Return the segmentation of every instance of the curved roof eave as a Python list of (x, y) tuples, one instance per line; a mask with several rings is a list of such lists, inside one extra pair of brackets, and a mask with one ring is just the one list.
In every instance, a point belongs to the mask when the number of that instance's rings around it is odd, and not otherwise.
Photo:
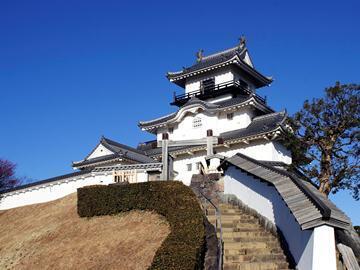
[(206, 106), (205, 102), (198, 103), (194, 103), (187, 106), (186, 104), (177, 111), (176, 113), (170, 114), (168, 116), (156, 119), (151, 121), (145, 122), (140, 122), (139, 127), (143, 129), (152, 133), (155, 132), (157, 128), (163, 127), (171, 123), (175, 123), (181, 120), (184, 116), (191, 109), (202, 109), (207, 112), (214, 113), (219, 111), (228, 110), (234, 108), (238, 108), (246, 106), (252, 106), (266, 112), (274, 112), (269, 108), (259, 103), (254, 96), (250, 96), (248, 99), (240, 103), (228, 106), (222, 107), (219, 106), (215, 107)]
[(235, 65), (242, 69), (246, 72), (252, 75), (259, 80), (259, 87), (268, 85), (272, 83), (273, 79), (263, 75), (253, 67), (252, 67), (242, 60), (241, 60), (237, 54), (231, 58), (222, 62), (213, 65), (189, 72), (184, 71), (174, 72), (167, 73), (166, 77), (171, 81), (181, 86), (184, 86), (184, 80), (187, 78), (212, 70), (220, 68), (226, 66), (231, 65)]

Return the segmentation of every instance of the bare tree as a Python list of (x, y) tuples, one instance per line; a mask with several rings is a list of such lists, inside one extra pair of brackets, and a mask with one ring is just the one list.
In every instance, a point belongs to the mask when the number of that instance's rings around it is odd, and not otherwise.
[(20, 179), (15, 176), (15, 174), (16, 164), (4, 159), (0, 159), (0, 191), (2, 191), (13, 187), (20, 184)]

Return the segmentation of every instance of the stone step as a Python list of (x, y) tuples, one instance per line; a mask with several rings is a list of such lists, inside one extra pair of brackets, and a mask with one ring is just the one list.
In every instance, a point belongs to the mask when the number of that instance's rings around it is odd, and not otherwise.
[[(241, 269), (256, 270), (287, 269), (289, 267), (286, 256), (280, 245), (278, 238), (264, 228), (257, 217), (247, 213), (236, 206), (221, 203), (219, 207), (221, 211), (221, 222), (223, 235), (224, 251), (224, 270), (237, 270)], [(214, 226), (217, 220), (214, 208), (209, 208), (207, 212), (207, 218)], [(218, 226), (217, 231), (217, 236), (220, 237), (220, 229)]]
[(274, 243), (278, 243), (279, 245), (278, 239), (272, 236), (253, 237), (234, 237), (226, 235), (227, 236), (223, 235), (223, 241), (234, 242), (265, 242), (273, 244)]
[[(222, 226), (223, 233), (226, 232), (243, 232), (247, 233), (256, 232), (265, 232), (263, 228), (256, 226), (248, 227), (238, 228), (230, 226), (228, 227), (224, 227)], [(220, 228), (217, 228), (217, 232), (220, 232)]]
[(275, 261), (273, 262), (281, 261), (281, 260), (286, 262), (286, 256), (282, 253), (278, 253), (280, 254), (264, 254), (244, 255), (233, 255), (225, 256), (224, 259), (227, 262), (264, 262)]
[[(258, 219), (253, 216), (243, 215), (221, 215), (221, 221), (224, 222), (230, 221), (241, 222), (245, 222), (250, 221), (250, 222), (254, 221), (258, 222)], [(215, 220), (218, 218), (214, 215), (208, 215), (207, 217), (209, 221), (211, 220)]]
[[(233, 221), (221, 221), (222, 228), (223, 227), (227, 228), (231, 227), (235, 229), (239, 229), (256, 228), (263, 229), (261, 225), (259, 224), (257, 220), (252, 220), (254, 221), (247, 221), (241, 222)], [(217, 221), (213, 220), (215, 221), (210, 221), (213, 225)], [(220, 224), (219, 221), (218, 224)]]
[(286, 269), (288, 268), (288, 264), (279, 262), (280, 263), (268, 262), (263, 262), (265, 263), (257, 262), (247, 262), (245, 263), (224, 263), (224, 270), (271, 270)]
[(260, 224), (256, 221), (237, 222), (225, 221), (221, 221), (221, 225), (226, 228), (233, 227), (235, 229), (239, 229), (256, 228), (262, 228)]
[(225, 248), (224, 246), (224, 256), (228, 256), (245, 255), (256, 255), (275, 254), (283, 254), (283, 250), (279, 247), (271, 248), (239, 248), (233, 249)]
[(263, 249), (267, 249), (267, 248), (271, 250), (272, 249), (279, 247), (279, 246), (278, 242), (241, 242), (230, 240), (226, 240), (228, 241), (224, 241), (224, 249), (231, 249), (235, 250), (244, 249), (259, 249), (257, 248)]
[(269, 236), (273, 236), (268, 232), (264, 232), (266, 231), (262, 230), (258, 229), (260, 230), (249, 231), (231, 232), (223, 232), (223, 237), (229, 238), (230, 237), (238, 238), (239, 237), (261, 237), (265, 236), (265, 237)]

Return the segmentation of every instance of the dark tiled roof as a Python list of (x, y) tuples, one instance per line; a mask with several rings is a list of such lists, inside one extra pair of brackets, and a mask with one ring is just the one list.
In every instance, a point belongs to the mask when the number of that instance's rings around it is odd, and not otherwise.
[(137, 149), (144, 152), (146, 155), (146, 151), (153, 149), (157, 147), (157, 140), (150, 140), (152, 141), (143, 142), (138, 144)]
[(190, 99), (182, 106), (180, 107), (182, 108), (195, 104), (197, 104), (202, 105), (208, 109), (215, 109), (220, 107), (220, 105), (212, 103), (207, 102), (199, 99), (197, 97), (193, 97)]
[(177, 112), (173, 112), (175, 113), (172, 113), (163, 117), (159, 118), (149, 121), (145, 121), (139, 122), (139, 127), (144, 127), (158, 124), (167, 122), (167, 121), (172, 119), (177, 116)]
[(126, 158), (142, 163), (149, 163), (153, 162), (153, 159), (149, 158), (144, 152), (140, 150), (114, 141), (104, 137), (102, 138), (102, 142), (105, 146), (110, 146), (112, 150)]
[[(162, 148), (160, 147), (155, 147), (157, 148), (150, 149), (146, 151), (146, 154), (149, 156), (155, 156), (160, 154), (161, 156), (162, 152)], [(169, 153), (174, 152), (180, 150), (187, 149), (189, 149), (194, 146), (188, 147), (190, 146), (177, 146), (175, 147), (169, 147)]]
[[(115, 159), (122, 158), (130, 159), (130, 160), (141, 163), (150, 163), (154, 161), (145, 154), (145, 152), (123, 144), (114, 141), (104, 137), (102, 137), (99, 144), (95, 147), (93, 151), (83, 160), (78, 162), (73, 162), (73, 167), (80, 167), (93, 164), (94, 165), (100, 162), (110, 161)], [(91, 154), (100, 144), (107, 148), (109, 150), (113, 152), (113, 154), (105, 155), (90, 159), (88, 158)]]
[(245, 56), (245, 50), (240, 50), (240, 52), (238, 47), (235, 47), (228, 50), (218, 53), (204, 57), (203, 58), (202, 60), (189, 67), (183, 69), (182, 71), (176, 72), (171, 73), (170, 71), (168, 74), (168, 78), (177, 77), (175, 76), (183, 75), (199, 70), (205, 68), (222, 63), (229, 60), (235, 56), (238, 55), (241, 60), (243, 60)]
[(254, 118), (248, 127), (245, 128), (227, 132), (220, 134), (220, 137), (226, 140), (241, 138), (256, 135), (263, 133), (267, 133), (272, 131), (279, 127), (286, 118), (286, 112), (278, 112), (274, 113), (268, 114)]
[(18, 186), (13, 188), (2, 191), (0, 191), (0, 194), (2, 194), (14, 191), (20, 190), (31, 187), (42, 185), (47, 183), (52, 182), (58, 181), (77, 176), (85, 175), (90, 173), (90, 170), (81, 170), (83, 171), (79, 171), (63, 175), (55, 177), (50, 178), (43, 180), (27, 184)]
[(193, 65), (189, 67), (185, 68), (181, 71), (175, 72), (168, 72), (167, 75), (168, 79), (176, 79), (181, 76), (187, 75), (197, 71), (201, 70), (221, 64), (226, 62), (237, 56), (243, 65), (245, 65), (247, 69), (251, 71), (256, 75), (261, 78), (263, 82), (261, 86), (268, 84), (270, 84), (272, 80), (264, 76), (257, 71), (251, 66), (247, 64), (244, 60), (247, 52), (247, 48), (245, 47), (240, 50), (238, 46), (207, 56), (203, 57), (202, 60), (197, 62)]
[(229, 60), (235, 56), (237, 55), (242, 60), (244, 59), (246, 51), (245, 49), (239, 50), (239, 47), (235, 47), (228, 50), (215, 54), (203, 57), (203, 59), (195, 64), (189, 67), (184, 69), (184, 74), (199, 70), (200, 69), (206, 68)]
[[(272, 184), (287, 205), (302, 229), (308, 229), (326, 224), (340, 228), (347, 229), (351, 223), (350, 219), (325, 196), (318, 191), (308, 180), (299, 178), (298, 176), (276, 167), (251, 158), (239, 153), (234, 156), (225, 160), (222, 164), (226, 169), (226, 164), (232, 165), (259, 179), (263, 180)], [(302, 211), (306, 208), (306, 212)]]
[(102, 163), (108, 161), (110, 161), (122, 158), (122, 155), (115, 153), (116, 154), (112, 154), (101, 156), (94, 158), (89, 159), (74, 163), (73, 164), (74, 167), (82, 167), (88, 165), (92, 165), (93, 163), (94, 167), (97, 163)]
[(178, 111), (170, 114), (166, 116), (150, 121), (139, 122), (139, 125), (141, 128), (150, 127), (154, 125), (162, 124), (176, 117), (179, 111), (189, 106), (196, 104), (204, 106), (207, 110), (220, 110), (229, 107), (235, 106), (245, 102), (253, 98), (262, 106), (269, 112), (273, 112), (273, 110), (269, 107), (261, 100), (255, 95), (247, 95), (239, 95), (233, 98), (226, 100), (214, 103), (210, 103), (199, 99), (195, 97), (190, 99), (187, 103), (180, 107)]

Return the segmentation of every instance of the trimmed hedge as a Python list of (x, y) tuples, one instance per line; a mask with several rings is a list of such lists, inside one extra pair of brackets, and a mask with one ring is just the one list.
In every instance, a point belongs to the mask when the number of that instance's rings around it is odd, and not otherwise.
[(177, 181), (156, 181), (124, 185), (96, 186), (90, 186), (78, 189), (78, 213), (80, 217), (88, 217), (106, 215), (112, 215), (132, 210), (145, 210), (154, 211), (166, 218), (170, 225), (171, 232), (157, 251), (149, 269), (202, 269), (204, 264), (205, 242), (204, 216), (196, 197), (190, 188)]

